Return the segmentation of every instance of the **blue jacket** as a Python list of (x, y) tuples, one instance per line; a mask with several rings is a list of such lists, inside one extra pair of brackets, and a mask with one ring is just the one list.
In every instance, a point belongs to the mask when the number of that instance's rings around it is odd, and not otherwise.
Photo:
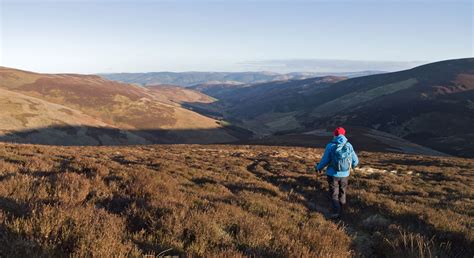
[(336, 147), (344, 144), (347, 142), (346, 146), (352, 149), (352, 168), (356, 167), (359, 162), (358, 158), (352, 146), (344, 135), (340, 135), (333, 138), (333, 140), (327, 145), (324, 153), (322, 158), (320, 162), (317, 166), (317, 170), (321, 170), (327, 166), (326, 174), (329, 176), (340, 177), (347, 177), (350, 175), (350, 171), (336, 171), (332, 166), (328, 166), (330, 163)]

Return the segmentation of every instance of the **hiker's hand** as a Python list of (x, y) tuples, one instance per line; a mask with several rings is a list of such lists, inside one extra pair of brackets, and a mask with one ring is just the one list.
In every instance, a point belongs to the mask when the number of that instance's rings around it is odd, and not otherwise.
[(316, 172), (316, 173), (321, 174), (323, 171), (319, 169), (318, 168), (318, 164), (315, 164), (314, 168)]

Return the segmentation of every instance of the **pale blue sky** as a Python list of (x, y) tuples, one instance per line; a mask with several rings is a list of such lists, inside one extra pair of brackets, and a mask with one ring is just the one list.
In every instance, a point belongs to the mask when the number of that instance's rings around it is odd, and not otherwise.
[[(139, 1), (63, 1), (45, 0), (41, 1), (1, 0), (1, 42), (0, 65), (41, 72), (73, 72), (82, 73), (170, 71), (232, 71), (255, 70), (293, 71), (302, 70), (312, 71), (331, 70), (330, 61), (327, 67), (321, 67), (321, 59), (327, 59), (372, 61), (346, 67), (343, 69), (359, 70), (375, 68), (393, 70), (393, 65), (398, 64), (401, 68), (413, 66), (412, 61), (430, 61), (473, 56), (473, 1), (444, 1), (440, 0), (424, 1), (363, 1), (273, 1), (269, 0), (239, 1)], [(311, 62), (317, 58), (318, 67), (296, 65), (300, 60), (306, 64)]]

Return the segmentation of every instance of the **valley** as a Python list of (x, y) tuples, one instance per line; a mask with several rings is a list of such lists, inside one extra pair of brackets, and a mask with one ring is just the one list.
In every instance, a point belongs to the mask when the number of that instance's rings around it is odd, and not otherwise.
[(471, 105), (474, 100), (474, 58), (467, 58), (433, 63), (402, 71), (354, 78), (334, 77), (322, 77), (300, 80), (262, 83), (244, 87), (224, 87), (220, 85), (195, 88), (219, 100), (208, 104), (198, 103), (187, 103), (188, 106), (195, 107), (204, 114), (208, 113), (254, 132), (258, 136), (271, 139), (284, 134), (299, 135), (315, 130), (332, 128), (341, 125), (366, 128), (366, 135), (372, 130), (381, 131), (440, 152), (458, 156), (473, 157), (474, 149), (473, 135), (474, 121), (474, 110)]
[[(0, 130), (0, 141), (11, 142), (62, 145), (118, 145), (168, 143), (224, 143), (278, 145), (317, 147), (323, 146), (330, 134), (318, 135), (310, 132), (321, 130), (330, 131), (334, 126), (342, 125), (355, 131), (350, 137), (364, 150), (430, 155), (449, 155), (471, 157), (474, 152), (473, 132), (474, 122), (474, 111), (472, 107), (474, 87), (474, 59), (467, 58), (432, 63), (404, 71), (351, 78), (336, 76), (329, 76), (300, 79), (287, 79), (250, 84), (237, 83), (230, 80), (203, 83), (188, 87), (173, 85), (153, 85), (141, 86), (107, 80), (95, 75), (61, 74), (41, 74), (8, 68), (0, 68), (0, 92), (3, 97), (1, 116), (7, 121)], [(217, 73), (213, 76), (237, 76), (237, 74)], [(173, 74), (174, 78), (186, 79), (189, 74), (183, 77)]]

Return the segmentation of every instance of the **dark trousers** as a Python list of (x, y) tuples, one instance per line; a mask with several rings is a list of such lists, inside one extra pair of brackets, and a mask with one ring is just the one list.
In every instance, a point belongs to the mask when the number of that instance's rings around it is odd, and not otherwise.
[(348, 184), (348, 177), (339, 177), (327, 176), (327, 180), (329, 185), (329, 196), (331, 199), (333, 210), (333, 212), (338, 214), (341, 213), (341, 207), (345, 205), (346, 203), (346, 191)]

